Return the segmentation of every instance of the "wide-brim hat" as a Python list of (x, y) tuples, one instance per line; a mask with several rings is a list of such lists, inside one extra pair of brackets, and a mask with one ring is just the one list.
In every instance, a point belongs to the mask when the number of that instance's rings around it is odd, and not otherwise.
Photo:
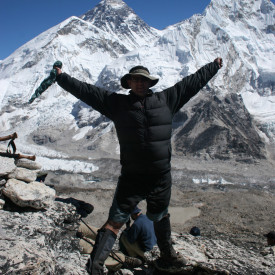
[(131, 89), (129, 88), (127, 80), (132, 76), (134, 76), (139, 75), (147, 78), (151, 80), (151, 84), (150, 87), (156, 85), (159, 80), (158, 78), (151, 76), (149, 71), (146, 67), (140, 66), (135, 66), (137, 67), (133, 67), (129, 72), (130, 73), (125, 74), (121, 79), (121, 86), (126, 89)]

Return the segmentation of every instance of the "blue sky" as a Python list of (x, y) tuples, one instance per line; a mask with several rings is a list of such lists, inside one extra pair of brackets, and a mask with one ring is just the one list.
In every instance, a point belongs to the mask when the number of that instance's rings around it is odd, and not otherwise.
[[(24, 44), (44, 31), (52, 27), (73, 15), (79, 16), (96, 6), (101, 0), (0, 0), (0, 60), (8, 57), (11, 53)], [(202, 13), (207, 6), (212, 1), (208, 0), (124, 0), (146, 23), (155, 28), (162, 29), (168, 26), (190, 17), (196, 13)], [(275, 0), (272, 0), (273, 4)]]
[[(24, 44), (44, 31), (56, 25), (71, 16), (79, 16), (95, 7), (101, 0), (0, 0), (0, 60), (8, 57), (11, 53)], [(162, 29), (169, 25), (173, 24), (190, 17), (196, 13), (202, 13), (203, 11), (210, 2), (210, 0), (124, 0), (146, 23), (155, 28)]]

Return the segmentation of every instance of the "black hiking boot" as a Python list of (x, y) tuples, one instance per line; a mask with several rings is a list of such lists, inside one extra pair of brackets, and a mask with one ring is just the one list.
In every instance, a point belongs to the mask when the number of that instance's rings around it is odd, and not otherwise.
[(125, 261), (123, 265), (123, 267), (128, 268), (128, 269), (140, 267), (143, 263), (140, 259), (133, 257), (125, 256)]
[(86, 265), (86, 267), (88, 274), (97, 275), (103, 275), (104, 273), (104, 263), (108, 256), (115, 242), (117, 235), (112, 231), (108, 229), (104, 228), (99, 230), (98, 229), (98, 234), (97, 234), (94, 246), (89, 259)]
[(177, 272), (181, 270), (186, 266), (188, 261), (185, 258), (175, 251), (172, 245), (171, 232), (170, 217), (169, 213), (168, 215), (158, 222), (154, 222), (154, 226), (155, 232), (157, 239), (157, 243), (160, 250), (160, 258), (156, 260), (156, 267), (161, 270), (165, 270), (173, 272)]
[(170, 246), (165, 252), (161, 251), (161, 253), (160, 257), (157, 261), (158, 266), (163, 267), (161, 268), (175, 270), (181, 269), (186, 266), (188, 261), (182, 256), (177, 252), (176, 252), (172, 246)]

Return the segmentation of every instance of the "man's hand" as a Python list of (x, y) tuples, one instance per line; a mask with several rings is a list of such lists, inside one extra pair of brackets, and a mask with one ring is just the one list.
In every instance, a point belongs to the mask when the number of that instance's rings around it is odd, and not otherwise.
[(57, 75), (59, 75), (63, 72), (62, 71), (59, 67), (55, 67), (53, 68), (57, 71)]
[(220, 69), (223, 65), (223, 61), (221, 57), (219, 57), (215, 59), (214, 62), (218, 63)]

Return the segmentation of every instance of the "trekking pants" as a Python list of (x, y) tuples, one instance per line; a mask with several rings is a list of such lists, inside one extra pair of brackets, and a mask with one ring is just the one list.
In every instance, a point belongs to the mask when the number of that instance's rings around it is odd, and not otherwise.
[(130, 216), (130, 214), (139, 202), (145, 199), (147, 203), (147, 211), (146, 215), (153, 221), (158, 221), (162, 219), (168, 212), (168, 208), (170, 200), (171, 194), (171, 186), (172, 184), (170, 171), (161, 175), (120, 175), (118, 183), (111, 208), (109, 214), (109, 220), (113, 221), (118, 222), (126, 223)]

